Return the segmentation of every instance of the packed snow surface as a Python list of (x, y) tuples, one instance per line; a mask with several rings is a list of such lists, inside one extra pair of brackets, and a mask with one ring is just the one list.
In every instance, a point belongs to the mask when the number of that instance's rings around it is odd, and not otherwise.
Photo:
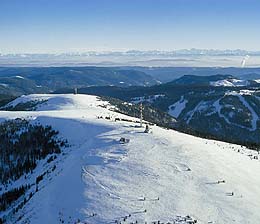
[[(21, 218), (14, 223), (30, 223), (34, 224), (53, 223), (89, 223), (93, 224), (112, 223), (151, 223), (155, 221), (174, 223), (189, 223), (190, 217), (197, 220), (197, 223), (238, 224), (253, 224), (260, 223), (260, 161), (251, 157), (254, 153), (240, 146), (194, 137), (171, 130), (167, 130), (156, 126), (152, 126), (152, 133), (144, 133), (144, 128), (137, 128), (134, 122), (119, 121), (115, 122), (115, 118), (136, 119), (110, 111), (109, 103), (99, 100), (96, 96), (80, 95), (30, 95), (22, 97), (13, 102), (29, 100), (47, 101), (40, 105), (36, 111), (24, 112), (0, 112), (1, 119), (7, 119), (21, 117), (30, 119), (34, 122), (52, 125), (54, 129), (59, 130), (61, 136), (67, 139), (71, 147), (66, 149), (51, 178), (44, 179), (40, 184), (39, 190), (16, 216)], [(119, 139), (122, 137), (130, 139), (128, 144), (120, 144)], [(99, 119), (102, 115), (112, 119)]]

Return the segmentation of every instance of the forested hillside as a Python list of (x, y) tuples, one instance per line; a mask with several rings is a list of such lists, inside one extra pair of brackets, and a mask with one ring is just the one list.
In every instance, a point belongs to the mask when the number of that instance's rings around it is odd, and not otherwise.
[[(61, 153), (62, 148), (68, 146), (67, 141), (58, 137), (58, 131), (53, 130), (51, 126), (43, 126), (40, 124), (32, 124), (27, 120), (16, 118), (18, 119), (4, 121), (0, 125), (0, 200), (0, 213), (5, 211), (21, 197), (23, 197), (21, 202), (18, 206), (13, 208), (13, 213), (17, 212), (32, 196), (38, 189), (37, 185), (43, 178), (46, 173), (44, 173), (37, 177), (34, 183), (24, 181), (24, 184), (11, 186), (20, 178), (27, 179), (27, 177), (31, 176), (40, 161), (51, 155), (48, 160), (50, 162), (55, 159), (57, 155)], [(27, 191), (31, 192), (28, 197), (25, 196)], [(35, 184), (37, 186), (32, 189)], [(0, 220), (4, 221), (0, 216)]]

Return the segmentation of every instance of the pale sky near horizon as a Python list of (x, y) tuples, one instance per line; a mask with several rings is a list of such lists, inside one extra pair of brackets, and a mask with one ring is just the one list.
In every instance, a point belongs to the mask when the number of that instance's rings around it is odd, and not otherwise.
[(131, 49), (142, 50), (170, 50), (188, 48), (215, 49), (233, 49), (260, 50), (260, 0), (254, 0), (0, 0), (0, 53), (47, 53), (98, 50), (127, 50)]

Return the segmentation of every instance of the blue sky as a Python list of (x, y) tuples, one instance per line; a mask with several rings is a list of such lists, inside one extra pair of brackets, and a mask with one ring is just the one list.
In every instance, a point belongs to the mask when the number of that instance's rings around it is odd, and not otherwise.
[(126, 50), (130, 49), (147, 50), (170, 50), (188, 48), (221, 49), (233, 49), (260, 50), (260, 0), (255, 0), (0, 0), (0, 52), (7, 53), (24, 53), (28, 52), (35, 53), (101, 50)]

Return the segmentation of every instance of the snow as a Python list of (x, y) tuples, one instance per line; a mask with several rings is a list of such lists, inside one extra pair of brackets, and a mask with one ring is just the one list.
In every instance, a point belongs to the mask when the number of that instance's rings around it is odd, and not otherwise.
[[(26, 100), (49, 100), (39, 106), (36, 111), (14, 112), (0, 111), (0, 119), (20, 117), (32, 119), (43, 124), (49, 124), (60, 131), (60, 135), (68, 140), (72, 147), (68, 149), (57, 164), (57, 168), (50, 177), (44, 179), (40, 184), (40, 189), (16, 216), (16, 218), (22, 215), (21, 220), (14, 222), (18, 224), (25, 223), (41, 224), (46, 223), (61, 223), (60, 219), (67, 223), (75, 223), (77, 219), (93, 224), (114, 223), (117, 219), (123, 223), (129, 223), (137, 221), (141, 223), (160, 220), (162, 222), (188, 223), (184, 217), (188, 215), (202, 223), (225, 223), (252, 224), (259, 223), (260, 217), (259, 209), (260, 205), (260, 178), (258, 174), (260, 170), (260, 161), (251, 158), (258, 153), (236, 145), (194, 137), (186, 134), (153, 126), (150, 134), (144, 133), (142, 129), (136, 128), (134, 123), (113, 120), (117, 117), (136, 120), (136, 119), (111, 111), (108, 103), (100, 100), (95, 96), (67, 94), (69, 95), (31, 95), (18, 98), (14, 103)], [(131, 140), (128, 144), (120, 144), (119, 140), (122, 136)], [(110, 116), (112, 120), (100, 119), (96, 116)], [(122, 218), (131, 214), (124, 222)], [(221, 180), (225, 180), (225, 183), (216, 183)], [(235, 196), (229, 196), (232, 191)]]
[[(244, 95), (251, 95), (256, 91), (248, 90), (240, 90), (239, 92), (233, 91), (227, 92), (226, 95), (230, 95), (237, 96), (243, 105), (249, 110), (252, 117), (251, 122), (251, 128), (248, 129), (251, 131), (255, 131), (257, 128), (257, 123), (259, 119), (258, 115), (257, 114), (254, 110), (249, 104), (243, 96)], [(220, 110), (218, 110), (219, 112), (220, 114)], [(227, 120), (226, 118), (225, 120)]]
[[(197, 112), (202, 112), (208, 109), (209, 103), (210, 102), (204, 101), (200, 101), (195, 107), (195, 108), (187, 113), (188, 117), (187, 115), (188, 118), (186, 122), (188, 124), (189, 124), (192, 118), (196, 111)], [(211, 111), (211, 112), (206, 115), (208, 116), (212, 114), (216, 112), (215, 111)]]
[[(257, 123), (259, 120), (259, 116), (243, 96), (246, 95), (254, 95), (252, 94), (256, 92), (252, 90), (241, 90), (239, 91), (227, 91), (224, 96), (215, 101), (212, 105), (211, 111), (206, 114), (206, 116), (210, 116), (215, 113), (217, 113), (219, 117), (223, 118), (224, 119), (226, 123), (234, 125), (241, 128), (247, 129), (250, 131), (255, 131), (257, 128)], [(247, 127), (230, 121), (229, 119), (233, 117), (234, 116), (234, 112), (230, 112), (227, 117), (223, 114), (222, 114), (221, 110), (224, 106), (220, 105), (220, 101), (226, 96), (227, 96), (230, 95), (238, 97), (242, 104), (247, 108), (250, 113), (251, 117), (251, 127)], [(209, 102), (200, 101), (195, 107), (195, 108), (187, 113), (188, 117), (186, 123), (189, 124), (195, 112), (202, 112), (205, 110), (209, 109)], [(225, 104), (224, 108), (225, 107), (230, 107), (233, 111), (236, 108), (232, 105)], [(242, 109), (238, 109), (239, 112), (242, 112)]]
[(187, 103), (188, 103), (188, 100), (184, 99), (184, 96), (181, 96), (181, 99), (173, 104), (169, 106), (169, 112), (168, 110), (169, 115), (173, 116), (174, 118), (178, 118), (181, 113), (185, 108)]
[(234, 96), (239, 95), (251, 95), (257, 91), (253, 90), (243, 89), (245, 90), (240, 90), (239, 92), (235, 91), (229, 91), (224, 94), (226, 95), (236, 95)]
[(16, 75), (18, 76), (14, 76), (16, 77), (14, 78), (23, 79), (25, 78), (21, 76)]
[[(229, 113), (229, 117), (227, 117), (221, 113), (221, 111), (222, 105), (221, 107), (220, 102), (223, 97), (219, 99), (213, 103), (214, 108), (215, 106), (216, 113), (218, 113), (219, 117), (223, 118), (224, 119), (226, 123), (231, 124), (238, 127), (242, 128), (247, 129), (250, 131), (255, 131), (256, 129), (256, 119), (255, 115), (256, 114), (252, 115), (252, 119), (251, 121), (252, 127), (250, 128), (247, 127), (230, 121), (229, 118), (232, 118), (234, 114), (230, 113), (232, 114)], [(230, 105), (224, 105), (227, 107), (232, 107), (233, 111), (234, 110), (236, 109), (232, 106)], [(242, 109), (239, 109), (237, 110), (241, 112)], [(238, 96), (239, 98), (241, 97), (239, 96)], [(247, 104), (248, 106), (250, 105), (248, 104)], [(254, 110), (252, 108), (250, 109)], [(242, 100), (244, 99), (239, 99)], [(255, 111), (251, 111), (253, 112)]]
[(245, 99), (242, 95), (238, 95), (238, 96), (240, 100), (246, 108), (250, 111), (252, 117), (251, 121), (251, 125), (253, 127), (249, 130), (254, 131), (257, 129), (257, 123), (259, 119), (258, 115), (257, 114), (254, 110)]
[(247, 80), (232, 79), (231, 78), (231, 82), (236, 86), (248, 86), (249, 85), (249, 81)]
[(214, 81), (210, 82), (211, 87), (212, 86), (221, 86), (232, 87), (245, 86), (249, 85), (249, 81), (245, 80), (233, 79), (226, 79), (222, 80)]
[(47, 94), (45, 97), (45, 95), (40, 97), (39, 95), (35, 94), (31, 95), (28, 95), (30, 96), (22, 95), (21, 97), (17, 98), (13, 101), (4, 106), (3, 108), (14, 107), (21, 103), (26, 103), (32, 101), (36, 101), (41, 102), (43, 99), (43, 101), (48, 99), (48, 98)]
[(9, 85), (4, 83), (0, 83), (0, 85), (4, 87), (8, 87)]
[(220, 80), (216, 81), (210, 82), (210, 85), (213, 86), (234, 86), (233, 83), (229, 82), (231, 81), (225, 80)]

